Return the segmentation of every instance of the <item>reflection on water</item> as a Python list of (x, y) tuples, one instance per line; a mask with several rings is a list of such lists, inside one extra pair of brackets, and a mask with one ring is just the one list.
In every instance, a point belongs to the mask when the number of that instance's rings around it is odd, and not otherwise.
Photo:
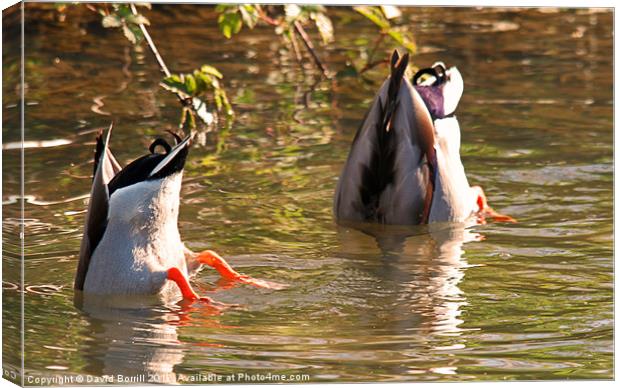
[[(88, 343), (85, 371), (95, 376), (112, 375), (120, 374), (128, 377), (156, 375), (159, 380), (154, 382), (176, 383), (176, 377), (172, 369), (183, 360), (183, 351), (178, 339), (177, 325), (169, 322), (178, 323), (183, 315), (170, 311), (165, 311), (159, 300), (144, 300), (147, 298), (97, 298), (90, 296), (76, 302), (76, 306), (85, 312), (89, 319), (87, 326), (81, 329), (91, 339)], [(141, 347), (139, 352), (127, 351), (126, 345), (135, 344)]]
[[(379, 286), (370, 289), (364, 302), (377, 307), (358, 317), (374, 327), (381, 327), (381, 335), (391, 338), (408, 338), (413, 331), (416, 338), (432, 335), (460, 337), (461, 307), (468, 302), (459, 287), (468, 264), (463, 256), (463, 244), (470, 241), (480, 241), (482, 237), (462, 224), (432, 225), (430, 231), (425, 227), (405, 227), (358, 225), (364, 232), (346, 228), (340, 228), (340, 256), (352, 258), (353, 266), (346, 271), (369, 271), (377, 284), (392, 284), (388, 293)], [(183, 361), (184, 349), (176, 331), (179, 326), (194, 325), (190, 317), (191, 312), (205, 307), (186, 305), (162, 306), (162, 301), (155, 298), (134, 297), (104, 298), (79, 293), (76, 299), (76, 306), (87, 314), (89, 325), (82, 330), (91, 340), (87, 351), (89, 355), (86, 370), (96, 376), (120, 374), (127, 376), (155, 375), (163, 382), (173, 383), (177, 381), (172, 368)], [(226, 328), (217, 321), (220, 311), (212, 310), (209, 322), (201, 321), (200, 326), (217, 327), (225, 332)], [(436, 350), (461, 349), (466, 346), (463, 342), (454, 341), (451, 346), (435, 346)], [(448, 365), (434, 368), (445, 373), (456, 373), (457, 366)], [(409, 367), (397, 367), (390, 372), (397, 375), (410, 373)], [(134, 344), (149, 345), (136, 351), (126, 346)], [(402, 349), (415, 353), (415, 349), (403, 342)], [(340, 291), (349, 292), (348, 286), (343, 286)], [(205, 319), (205, 310), (201, 310), (201, 317)], [(341, 299), (348, 299), (349, 295), (341, 295)], [(386, 320), (389, 315), (398, 318)]]
[[(519, 224), (435, 225), (430, 228), (362, 228), (358, 225), (336, 226), (330, 210), (336, 181), (359, 123), (386, 70), (380, 65), (363, 79), (348, 77), (317, 83), (312, 65), (301, 69), (269, 28), (259, 28), (222, 41), (212, 6), (155, 6), (149, 13), (152, 34), (172, 70), (186, 72), (206, 61), (220, 68), (237, 115), (232, 128), (201, 135), (187, 159), (180, 213), (180, 233), (191, 250), (215, 249), (243, 273), (291, 285), (278, 292), (220, 282), (215, 271), (204, 269), (193, 282), (199, 293), (236, 306), (217, 313), (200, 304), (164, 306), (155, 300), (75, 300), (72, 287), (90, 179), (95, 130), (115, 121), (114, 153), (124, 164), (178, 121), (178, 102), (158, 88), (159, 70), (146, 51), (130, 48), (120, 32), (101, 28), (97, 15), (75, 8), (60, 22), (52, 5), (27, 3), (26, 167), (25, 349), (27, 374), (48, 376), (59, 373), (93, 375), (156, 372), (161, 378), (181, 383), (198, 373), (308, 374), (311, 381), (369, 381), (607, 379), (613, 376), (613, 282), (612, 13), (608, 10), (461, 8), (409, 8), (403, 15), (418, 40), (419, 52), (413, 59), (414, 65), (440, 61), (460, 67), (466, 85), (458, 113), (462, 134), (462, 158), (471, 184), (483, 185), (495, 210), (516, 217)], [(19, 139), (19, 46), (3, 46), (3, 315), (4, 351), (19, 348), (19, 216)], [(324, 57), (331, 70), (342, 70), (346, 51), (374, 43), (375, 29), (343, 7), (335, 9), (336, 42), (325, 49)], [(20, 365), (16, 354), (5, 356), (5, 364)], [(18, 41), (19, 28), (2, 35)]]
[[(379, 265), (371, 272), (380, 282), (395, 283), (393, 314), (402, 318), (395, 329), (394, 335), (399, 335), (406, 331), (415, 330), (422, 333), (452, 336), (458, 336), (460, 332), (458, 325), (463, 322), (459, 319), (461, 305), (467, 304), (465, 298), (458, 286), (468, 265), (463, 255), (463, 244), (472, 241), (480, 241), (483, 236), (467, 228), (465, 224), (435, 224), (428, 227), (410, 227), (359, 225), (353, 227), (358, 230), (341, 228), (339, 235), (342, 255), (357, 255), (368, 258)], [(377, 252), (377, 258), (372, 252)]]

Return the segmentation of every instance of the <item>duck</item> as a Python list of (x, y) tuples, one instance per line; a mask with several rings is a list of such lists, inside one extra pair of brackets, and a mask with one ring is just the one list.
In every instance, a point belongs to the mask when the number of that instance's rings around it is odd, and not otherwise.
[(96, 139), (92, 184), (79, 255), (78, 265), (74, 281), (74, 289), (87, 295), (108, 296), (121, 296), (158, 295), (168, 299), (181, 295), (184, 300), (213, 302), (210, 298), (198, 295), (191, 286), (190, 279), (205, 265), (212, 267), (225, 279), (264, 288), (279, 288), (279, 284), (258, 279), (238, 273), (218, 254), (211, 250), (196, 253), (187, 248), (181, 238), (178, 223), (183, 172), (192, 138), (192, 133), (183, 138), (172, 132), (175, 142), (173, 147), (164, 139), (158, 138), (150, 145), (148, 153), (122, 167), (109, 148), (112, 124), (104, 136), (101, 130)]
[(405, 75), (409, 60), (409, 54), (400, 55), (396, 49), (390, 58), (390, 74), (376, 93), (364, 118), (355, 135), (347, 158), (337, 183), (333, 203), (333, 212), (337, 223), (376, 223), (390, 225), (415, 225), (445, 222), (463, 222), (474, 215), (480, 223), (485, 223), (487, 218), (503, 222), (516, 222), (513, 218), (496, 212), (489, 204), (483, 189), (479, 186), (470, 186), (460, 155), (461, 136), (459, 123), (455, 113), (464, 89), (463, 77), (455, 66), (447, 68), (443, 62), (437, 62), (430, 67), (419, 70), (410, 82)]

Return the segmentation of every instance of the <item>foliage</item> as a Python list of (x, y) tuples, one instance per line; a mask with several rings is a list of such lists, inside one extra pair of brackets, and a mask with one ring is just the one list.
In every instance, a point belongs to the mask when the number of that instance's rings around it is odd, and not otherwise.
[(222, 33), (223, 33), (226, 38), (230, 39), (233, 34), (239, 33), (244, 23), (252, 30), (258, 21), (259, 15), (258, 11), (261, 5), (242, 4), (240, 5), (218, 5), (215, 10), (220, 13), (218, 20), (218, 24)]
[[(218, 20), (219, 27), (226, 38), (230, 38), (241, 31), (244, 24), (252, 30), (260, 21), (275, 27), (276, 34), (283, 36), (290, 44), (295, 52), (297, 59), (301, 60), (297, 38), (301, 39), (319, 67), (325, 72), (324, 66), (314, 51), (314, 47), (303, 30), (304, 26), (313, 24), (320, 36), (323, 46), (335, 40), (334, 28), (326, 8), (321, 5), (304, 5), (288, 4), (281, 6), (271, 6), (256, 4), (239, 4), (235, 5), (218, 5), (215, 10), (220, 13)], [(380, 35), (378, 43), (382, 41), (384, 37), (388, 37), (411, 53), (415, 54), (416, 46), (413, 37), (405, 28), (393, 25), (391, 21), (400, 17), (401, 13), (397, 7), (391, 6), (358, 6), (353, 9), (378, 27)], [(362, 73), (380, 62), (372, 62), (377, 46), (369, 51), (368, 47), (363, 47), (357, 58), (353, 58), (350, 51), (349, 65), (353, 66), (353, 74)], [(360, 65), (360, 59), (364, 60)]]
[(296, 21), (306, 25), (309, 21), (313, 21), (325, 44), (333, 40), (333, 26), (331, 20), (326, 14), (326, 8), (320, 5), (302, 5), (288, 4), (282, 6), (282, 12), (273, 17), (269, 16), (261, 4), (240, 4), (238, 5), (218, 5), (215, 11), (220, 13), (218, 20), (219, 27), (223, 34), (228, 38), (240, 32), (243, 24), (252, 29), (261, 21), (276, 27), (275, 31), (278, 35), (289, 34), (293, 27)]
[[(150, 25), (148, 18), (138, 12), (136, 7), (151, 9), (148, 3), (126, 3), (122, 4), (96, 3), (85, 6), (101, 15), (104, 28), (120, 28), (125, 36), (133, 45), (140, 45), (145, 39), (154, 54), (162, 70), (166, 75), (160, 84), (163, 88), (177, 96), (182, 105), (183, 110), (179, 126), (196, 127), (196, 115), (207, 125), (212, 125), (218, 112), (230, 118), (233, 114), (233, 109), (221, 84), (222, 74), (215, 68), (206, 64), (188, 74), (174, 74), (169, 71), (145, 28)], [(283, 5), (239, 4), (220, 4), (215, 9), (218, 14), (218, 25), (223, 35), (228, 39), (241, 32), (243, 27), (252, 29), (261, 24), (273, 27), (275, 33), (283, 38), (293, 50), (298, 61), (302, 61), (302, 46), (309, 53), (324, 76), (330, 77), (330, 73), (320, 58), (305, 28), (314, 28), (320, 37), (320, 43), (324, 46), (334, 41), (336, 37), (333, 23), (325, 6), (287, 4)], [(405, 28), (394, 25), (392, 21), (402, 16), (400, 10), (393, 6), (355, 6), (354, 10), (379, 28), (379, 36), (373, 47), (367, 39), (356, 39), (357, 49), (350, 49), (345, 52), (348, 57), (347, 69), (338, 73), (339, 76), (358, 76), (376, 65), (385, 62), (384, 58), (372, 61), (381, 43), (387, 38), (400, 45), (413, 54), (416, 50), (414, 39)], [(299, 44), (300, 39), (304, 46)]]
[(391, 24), (390, 19), (400, 17), (401, 13), (396, 7), (390, 6), (357, 6), (353, 9), (362, 15), (379, 27), (381, 34), (386, 34), (399, 44), (407, 49), (412, 54), (416, 52), (416, 45), (410, 33), (404, 29), (396, 27)]
[[(132, 44), (139, 44), (144, 38), (144, 37), (139, 24), (150, 25), (150, 24), (147, 18), (140, 14), (133, 14), (129, 4), (111, 4), (112, 11), (107, 4), (98, 9), (98, 11), (102, 16), (102, 26), (108, 28), (121, 28), (124, 35)], [(136, 3), (135, 6), (142, 6), (150, 9), (150, 4), (146, 3)]]
[[(206, 64), (189, 74), (172, 74), (168, 70), (151, 39), (147, 39), (150, 48), (157, 59), (162, 70), (166, 75), (160, 84), (165, 89), (177, 95), (182, 104), (182, 112), (179, 127), (197, 128), (195, 116), (198, 116), (207, 126), (213, 123), (216, 112), (222, 112), (228, 117), (232, 117), (233, 111), (226, 94), (220, 83), (223, 76), (215, 67)], [(150, 3), (136, 3), (132, 4), (111, 4), (112, 9), (106, 4), (101, 5), (96, 11), (102, 16), (102, 26), (108, 28), (121, 28), (125, 37), (134, 45), (138, 45), (149, 36), (145, 26), (150, 25), (149, 19), (137, 12), (136, 6), (141, 6), (150, 9)], [(210, 101), (216, 106), (212, 111), (209, 106)], [(240, 28), (239, 24), (228, 24), (234, 28)], [(244, 14), (248, 13), (244, 9)]]
[(182, 126), (187, 123), (187, 119), (189, 118), (190, 127), (195, 127), (195, 123), (194, 114), (198, 115), (205, 123), (210, 124), (213, 120), (213, 114), (209, 112), (207, 103), (205, 101), (212, 96), (213, 101), (218, 112), (223, 112), (230, 118), (233, 114), (233, 110), (231, 105), (224, 90), (220, 85), (219, 81), (224, 77), (216, 68), (208, 65), (204, 65), (199, 69), (195, 70), (190, 74), (173, 74), (164, 78), (161, 84), (164, 88), (182, 96), (184, 100), (191, 100), (191, 106), (184, 107), (181, 122)]

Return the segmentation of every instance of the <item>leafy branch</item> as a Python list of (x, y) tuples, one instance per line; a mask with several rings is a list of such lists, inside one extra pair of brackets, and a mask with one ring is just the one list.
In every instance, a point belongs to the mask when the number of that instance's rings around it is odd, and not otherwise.
[(184, 104), (181, 120), (181, 127), (189, 122), (191, 128), (195, 127), (195, 114), (199, 116), (204, 122), (211, 122), (213, 119), (202, 98), (212, 94), (217, 111), (223, 111), (229, 117), (233, 115), (232, 107), (224, 91), (218, 82), (224, 77), (217, 69), (209, 65), (204, 65), (199, 69), (190, 74), (171, 74), (164, 78), (161, 84), (164, 88), (176, 94), (185, 101), (191, 102), (191, 105)]
[(353, 9), (362, 15), (379, 27), (381, 35), (385, 36), (386, 35), (393, 39), (397, 43), (403, 46), (411, 53), (415, 53), (416, 47), (413, 37), (401, 28), (396, 27), (391, 24), (390, 19), (400, 17), (401, 13), (396, 7), (390, 6), (357, 6)]
[[(327, 13), (327, 9), (320, 5), (301, 5), (289, 4), (281, 6), (265, 6), (258, 4), (239, 4), (235, 5), (218, 5), (215, 11), (220, 13), (218, 20), (219, 28), (227, 39), (240, 32), (244, 25), (252, 29), (261, 22), (274, 27), (276, 34), (283, 36), (290, 46), (295, 54), (297, 61), (301, 63), (302, 57), (298, 40), (302, 41), (306, 50), (312, 58), (316, 67), (320, 70), (323, 75), (329, 78), (329, 73), (326, 65), (322, 62), (312, 41), (306, 32), (305, 28), (310, 25), (314, 25), (321, 38), (321, 44), (325, 45), (333, 41), (335, 36), (333, 24)], [(400, 17), (401, 13), (397, 7), (391, 6), (358, 6), (353, 9), (379, 28), (379, 36), (370, 52), (363, 53), (366, 58), (362, 65), (356, 66), (359, 61), (354, 58), (350, 61), (356, 74), (360, 74), (385, 61), (384, 60), (373, 62), (374, 56), (380, 45), (387, 38), (402, 46), (413, 55), (416, 51), (416, 47), (413, 37), (405, 28), (394, 26), (391, 21)]]
[(156, 60), (164, 76), (160, 84), (164, 89), (176, 95), (182, 106), (182, 112), (179, 127), (183, 128), (196, 129), (197, 117), (205, 124), (209, 126), (215, 121), (218, 112), (223, 114), (230, 119), (234, 114), (232, 107), (220, 82), (224, 77), (217, 69), (209, 65), (204, 65), (199, 69), (194, 70), (191, 74), (175, 74), (171, 73), (157, 48), (146, 27), (150, 24), (147, 18), (138, 12), (137, 5), (150, 9), (150, 4), (146, 3), (128, 4), (112, 4), (110, 9), (107, 3), (97, 9), (90, 5), (90, 9), (94, 10), (102, 16), (102, 25), (107, 28), (121, 28), (124, 35), (132, 44), (139, 45), (142, 41), (146, 41), (149, 48)]
[(277, 7), (280, 10), (269, 15), (266, 9), (261, 4), (241, 4), (237, 5), (218, 5), (215, 11), (220, 13), (218, 20), (219, 28), (227, 39), (240, 32), (244, 24), (252, 30), (260, 21), (275, 28), (275, 33), (285, 38), (293, 49), (299, 63), (302, 59), (297, 38), (302, 41), (306, 50), (311, 56), (316, 66), (325, 77), (329, 78), (329, 73), (327, 67), (320, 58), (311, 39), (306, 32), (304, 25), (312, 23), (316, 26), (324, 45), (334, 40), (333, 25), (330, 18), (326, 15), (326, 8), (320, 5), (301, 5), (289, 4)]
[(386, 61), (384, 60), (373, 61), (375, 55), (380, 45), (386, 38), (390, 38), (396, 43), (404, 47), (412, 56), (418, 50), (412, 35), (406, 29), (392, 25), (390, 20), (399, 18), (401, 14), (400, 10), (394, 6), (357, 6), (352, 8), (378, 27), (380, 34), (373, 47), (369, 52), (364, 52), (366, 59), (361, 66), (355, 66), (356, 60), (351, 61), (357, 73), (360, 74)]

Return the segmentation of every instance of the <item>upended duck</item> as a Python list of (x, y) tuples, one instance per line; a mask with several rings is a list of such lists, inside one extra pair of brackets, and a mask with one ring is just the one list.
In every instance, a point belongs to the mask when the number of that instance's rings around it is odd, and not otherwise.
[[(178, 228), (178, 221), (182, 176), (191, 136), (182, 139), (174, 133), (176, 144), (173, 148), (164, 140), (159, 138), (150, 145), (150, 153), (139, 158), (122, 168), (109, 148), (111, 126), (104, 141), (102, 132), (97, 138), (94, 162), (94, 175), (74, 287), (86, 294), (105, 295), (151, 295), (160, 294), (166, 297), (172, 297), (181, 293), (184, 299), (211, 301), (208, 297), (201, 297), (192, 289), (189, 280), (204, 264), (215, 268), (224, 278), (260, 287), (278, 288), (282, 285), (257, 279), (238, 273), (218, 254), (210, 250), (199, 253), (192, 252), (182, 242)], [(157, 147), (163, 147), (166, 153), (156, 153)]]
[(514, 218), (497, 213), (488, 204), (482, 187), (469, 185), (460, 156), (460, 126), (454, 114), (463, 91), (463, 81), (460, 73), (456, 67), (446, 68), (442, 62), (435, 63), (432, 67), (420, 70), (413, 78), (413, 84), (404, 76), (409, 60), (408, 53), (401, 57), (395, 50), (390, 61), (391, 74), (381, 86), (353, 140), (349, 155), (339, 179), (334, 198), (334, 214), (337, 222), (367, 222), (397, 225), (413, 225), (437, 222), (462, 222), (476, 214), (482, 223), (487, 216), (498, 221), (515, 222)]

